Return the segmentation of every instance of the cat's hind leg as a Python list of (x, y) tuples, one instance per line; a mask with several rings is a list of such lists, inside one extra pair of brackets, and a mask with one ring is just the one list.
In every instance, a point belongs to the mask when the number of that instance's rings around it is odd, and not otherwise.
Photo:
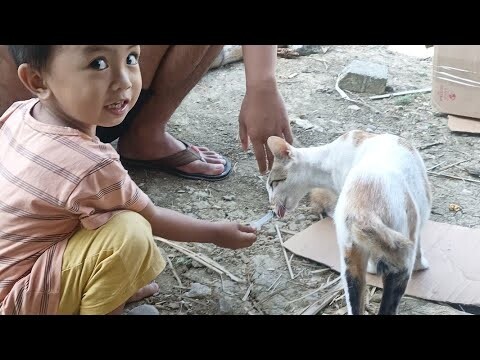
[(382, 274), (383, 286), (383, 293), (380, 308), (378, 314), (381, 315), (397, 315), (398, 307), (407, 287), (411, 272), (408, 268), (394, 268), (382, 260), (379, 260), (377, 267), (377, 271)]
[(377, 274), (377, 261), (370, 257), (368, 261), (367, 270), (368, 273), (373, 274)]
[(429, 264), (428, 260), (424, 257), (422, 248), (421, 247), (420, 239), (418, 240), (419, 242), (417, 248), (416, 256), (414, 266), (414, 271), (420, 270), (424, 270), (429, 268)]
[(354, 243), (348, 246), (344, 245), (343, 252), (343, 271), (342, 275), (344, 284), (344, 288), (348, 312), (351, 315), (363, 315), (365, 310), (365, 299), (366, 277), (366, 272), (369, 253), (356, 244)]

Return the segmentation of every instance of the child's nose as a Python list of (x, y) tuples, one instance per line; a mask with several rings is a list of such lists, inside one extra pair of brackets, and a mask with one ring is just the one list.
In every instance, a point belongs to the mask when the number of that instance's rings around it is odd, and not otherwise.
[(133, 86), (132, 85), (132, 80), (131, 80), (129, 72), (125, 70), (119, 72), (113, 84), (113, 85), (114, 90), (124, 90), (128, 89)]

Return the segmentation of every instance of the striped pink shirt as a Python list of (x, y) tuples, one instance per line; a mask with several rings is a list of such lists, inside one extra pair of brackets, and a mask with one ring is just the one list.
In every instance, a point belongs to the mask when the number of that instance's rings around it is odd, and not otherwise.
[(31, 116), (31, 110), (38, 100), (37, 98), (13, 104), (0, 118), (0, 314), (56, 314), (60, 297), (62, 256), (68, 239), (81, 226), (88, 229), (95, 229), (106, 223), (114, 214), (123, 209), (142, 211), (148, 203), (148, 196), (137, 187), (121, 164), (117, 153), (111, 145), (102, 143), (97, 137), (92, 138), (76, 129), (45, 124), (37, 121)]

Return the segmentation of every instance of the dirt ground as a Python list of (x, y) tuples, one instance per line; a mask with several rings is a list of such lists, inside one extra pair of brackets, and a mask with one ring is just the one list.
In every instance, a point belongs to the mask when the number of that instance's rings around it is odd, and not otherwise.
[[(363, 98), (371, 107), (343, 100), (335, 88), (335, 82), (342, 69), (354, 59), (366, 60), (388, 65), (389, 75), (387, 86), (390, 92), (430, 87), (432, 58), (422, 59), (388, 51), (387, 46), (371, 46), (331, 46), (327, 52), (291, 59), (279, 58), (277, 72), (280, 91), (284, 98), (292, 125), (296, 145), (314, 146), (329, 142), (349, 129), (363, 129), (379, 133), (388, 132), (406, 137), (419, 147), (434, 143), (442, 143), (420, 150), (428, 169), (440, 163), (439, 170), (443, 166), (466, 160), (445, 171), (450, 174), (475, 180), (466, 170), (479, 169), (478, 163), (480, 144), (475, 137), (451, 133), (446, 124), (447, 118), (431, 107), (430, 92), (378, 100), (369, 100), (367, 95), (352, 94), (353, 99)], [(157, 279), (161, 290), (148, 300), (128, 305), (127, 310), (144, 303), (152, 304), (163, 314), (256, 314), (281, 315), (298, 313), (321, 298), (325, 292), (316, 290), (328, 281), (334, 280), (339, 274), (315, 262), (294, 256), (292, 260), (292, 271), (298, 276), (292, 281), (273, 224), (292, 233), (301, 231), (320, 218), (309, 209), (306, 197), (298, 210), (280, 221), (274, 220), (261, 229), (256, 243), (249, 248), (235, 251), (202, 244), (179, 244), (218, 262), (230, 272), (243, 279), (246, 283), (239, 283), (224, 275), (220, 275), (164, 243), (159, 243), (162, 252), (169, 257), (182, 283), (180, 287), (169, 265)], [(205, 145), (229, 157), (234, 165), (234, 172), (228, 179), (215, 183), (181, 179), (151, 170), (129, 170), (132, 177), (157, 205), (167, 207), (202, 219), (221, 220), (225, 219), (247, 223), (262, 217), (269, 209), (264, 177), (259, 176), (253, 151), (242, 152), (238, 138), (238, 115), (245, 88), (244, 63), (238, 62), (210, 71), (183, 102), (169, 125), (169, 130), (174, 136), (198, 145)], [(470, 227), (478, 227), (480, 223), (479, 184), (431, 175), (434, 194), (431, 220)], [(447, 305), (406, 297), (401, 302), (400, 314), (451, 314), (462, 313)], [(346, 310), (344, 299), (339, 292), (318, 314), (344, 314)], [(381, 289), (370, 289), (367, 311), (374, 314), (379, 306)], [(205, 292), (190, 297), (189, 291), (193, 283), (201, 283)], [(308, 120), (315, 127), (307, 130), (296, 123), (296, 119)], [(451, 203), (459, 204), (463, 210), (456, 212), (448, 210)], [(285, 242), (291, 235), (285, 232), (281, 234)]]

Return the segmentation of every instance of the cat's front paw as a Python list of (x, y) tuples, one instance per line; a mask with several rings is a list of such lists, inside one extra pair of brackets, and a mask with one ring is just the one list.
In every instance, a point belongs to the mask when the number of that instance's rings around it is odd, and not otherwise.
[(423, 256), (420, 259), (420, 261), (416, 261), (414, 267), (414, 271), (423, 270), (425, 270), (429, 268), (429, 263), (427, 259)]

